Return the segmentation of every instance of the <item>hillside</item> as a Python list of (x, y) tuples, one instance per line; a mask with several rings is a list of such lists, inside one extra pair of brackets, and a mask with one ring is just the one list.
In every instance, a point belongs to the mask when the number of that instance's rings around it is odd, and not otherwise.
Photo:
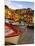
[(13, 21), (21, 23), (21, 21), (26, 23), (27, 24), (33, 24), (34, 22), (33, 23), (34, 14), (34, 10), (30, 9), (32, 8), (22, 9), (18, 9), (14, 10), (10, 8), (7, 6), (5, 6), (5, 18), (8, 19), (13, 20)]

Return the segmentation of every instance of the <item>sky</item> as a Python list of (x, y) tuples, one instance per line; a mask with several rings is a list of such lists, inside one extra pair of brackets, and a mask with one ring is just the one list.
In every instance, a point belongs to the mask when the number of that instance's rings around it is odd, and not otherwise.
[(34, 3), (32, 2), (20, 1), (15, 1), (9, 0), (5, 0), (5, 5), (6, 5), (12, 9), (17, 9), (28, 8), (34, 9)]

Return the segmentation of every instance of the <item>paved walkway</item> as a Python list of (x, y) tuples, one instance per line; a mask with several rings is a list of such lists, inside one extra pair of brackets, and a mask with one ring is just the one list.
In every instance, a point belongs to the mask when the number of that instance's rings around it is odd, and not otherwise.
[[(26, 30), (25, 33), (23, 33), (20, 39), (19, 44), (30, 44), (34, 43), (34, 30), (32, 29), (27, 28), (27, 32)], [(24, 30), (22, 29), (21, 29), (22, 31)]]

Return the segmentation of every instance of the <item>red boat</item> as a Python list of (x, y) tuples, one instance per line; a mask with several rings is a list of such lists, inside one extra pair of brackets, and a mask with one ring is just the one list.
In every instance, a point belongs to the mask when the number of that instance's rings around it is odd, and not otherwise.
[(14, 44), (18, 44), (19, 40), (20, 37), (22, 33), (19, 29), (15, 27), (11, 24), (5, 23), (5, 42), (13, 43)]
[(5, 37), (12, 37), (17, 36), (23, 33), (17, 28), (11, 24), (5, 23)]

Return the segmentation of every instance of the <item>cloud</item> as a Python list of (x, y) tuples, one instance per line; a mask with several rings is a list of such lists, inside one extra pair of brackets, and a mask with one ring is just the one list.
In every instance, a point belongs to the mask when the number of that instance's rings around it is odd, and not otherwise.
[(16, 6), (16, 10), (17, 9), (23, 8), (23, 5), (17, 2), (18, 3), (14, 2), (10, 4), (15, 8)]
[(22, 8), (22, 5), (17, 3), (15, 3), (10, 0), (5, 0), (5, 5), (6, 5), (11, 8), (14, 9), (18, 9)]
[(32, 0), (8, 0), (11, 1), (22, 1), (31, 2), (35, 2)]
[(5, 5), (6, 5), (11, 8), (14, 9), (16, 9), (16, 7), (15, 7), (11, 4), (11, 0), (5, 0)]
[(5, 0), (5, 4), (9, 7), (13, 9), (17, 9), (28, 8), (32, 8), (33, 10), (33, 3), (32, 2), (28, 2), (18, 1), (6, 0)]

